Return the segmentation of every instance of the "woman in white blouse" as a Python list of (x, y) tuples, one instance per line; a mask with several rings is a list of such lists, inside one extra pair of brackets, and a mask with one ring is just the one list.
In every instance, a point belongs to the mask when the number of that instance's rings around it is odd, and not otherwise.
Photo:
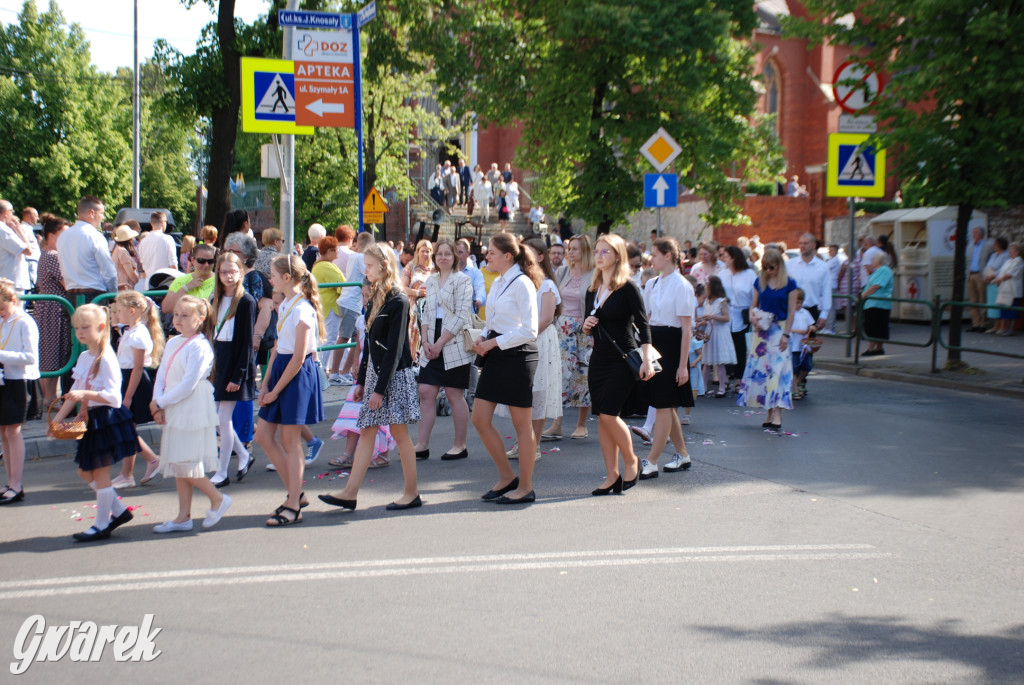
[[(996, 304), (1020, 307), (1024, 296), (1024, 261), (1021, 256), (1021, 248), (1019, 243), (1010, 243), (1009, 248), (1009, 258), (1001, 268), (993, 282), (998, 286)], [(1012, 329), (1013, 325), (1019, 316), (1019, 312), (1000, 310), (1000, 318), (996, 323), (999, 329), (995, 335), (1008, 336), (1013, 334)]]
[[(480, 375), (475, 397), (472, 420), (482, 442), (498, 468), (499, 481), (483, 498), (503, 505), (535, 502), (532, 480), (535, 458), (535, 438), (531, 421), (533, 381), (538, 359), (537, 345), (538, 319), (536, 293), (542, 279), (540, 271), (529, 254), (512, 234), (500, 233), (491, 238), (486, 255), (489, 268), (500, 275), (492, 284), (488, 300), (486, 326), (474, 344), (474, 350), (479, 357)], [(520, 472), (517, 478), (505, 452), (501, 435), (491, 422), (497, 404), (508, 404), (520, 451)]]
[(729, 325), (737, 362), (736, 364), (727, 366), (729, 378), (735, 380), (737, 386), (742, 379), (747, 356), (746, 333), (749, 327), (749, 310), (751, 306), (757, 273), (750, 267), (741, 248), (727, 245), (724, 249), (723, 261), (727, 267), (718, 274), (723, 284), (729, 304)]

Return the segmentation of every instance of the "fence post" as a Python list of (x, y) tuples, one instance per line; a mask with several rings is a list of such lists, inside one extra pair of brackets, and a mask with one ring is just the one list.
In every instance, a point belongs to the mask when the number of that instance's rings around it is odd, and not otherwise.
[(938, 374), (937, 362), (937, 358), (939, 343), (939, 336), (941, 336), (941, 320), (942, 316), (941, 299), (941, 295), (936, 295), (934, 299), (935, 305), (932, 315), (933, 343), (932, 348), (931, 371)]

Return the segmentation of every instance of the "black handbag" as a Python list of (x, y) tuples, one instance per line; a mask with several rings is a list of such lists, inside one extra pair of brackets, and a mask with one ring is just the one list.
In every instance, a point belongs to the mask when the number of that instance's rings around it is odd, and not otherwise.
[[(604, 329), (603, 325), (599, 321), (597, 326), (601, 332), (611, 343), (617, 352), (626, 362), (635, 380), (641, 380), (640, 375), (640, 371), (643, 361), (641, 351), (637, 348), (633, 348), (626, 352), (621, 349), (610, 334)], [(655, 375), (659, 373), (663, 370), (661, 365), (657, 360), (653, 360), (652, 367)]]

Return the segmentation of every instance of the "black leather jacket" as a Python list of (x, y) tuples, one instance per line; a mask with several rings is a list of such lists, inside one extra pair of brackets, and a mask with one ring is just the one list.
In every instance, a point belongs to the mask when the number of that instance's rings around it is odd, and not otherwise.
[[(373, 322), (366, 332), (364, 340), (364, 353), (360, 366), (357, 382), (364, 387), (364, 396), (367, 398), (375, 392), (384, 395), (397, 370), (412, 367), (412, 358), (409, 345), (408, 334), (410, 304), (406, 295), (400, 290), (396, 290), (386, 296), (385, 301)], [(372, 363), (378, 378), (375, 387), (366, 387), (367, 363)]]

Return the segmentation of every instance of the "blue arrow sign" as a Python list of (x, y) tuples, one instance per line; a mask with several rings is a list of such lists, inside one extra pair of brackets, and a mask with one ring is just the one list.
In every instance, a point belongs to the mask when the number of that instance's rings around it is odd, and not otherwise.
[(674, 174), (644, 174), (644, 206), (649, 208), (670, 207), (678, 206), (678, 176)]

